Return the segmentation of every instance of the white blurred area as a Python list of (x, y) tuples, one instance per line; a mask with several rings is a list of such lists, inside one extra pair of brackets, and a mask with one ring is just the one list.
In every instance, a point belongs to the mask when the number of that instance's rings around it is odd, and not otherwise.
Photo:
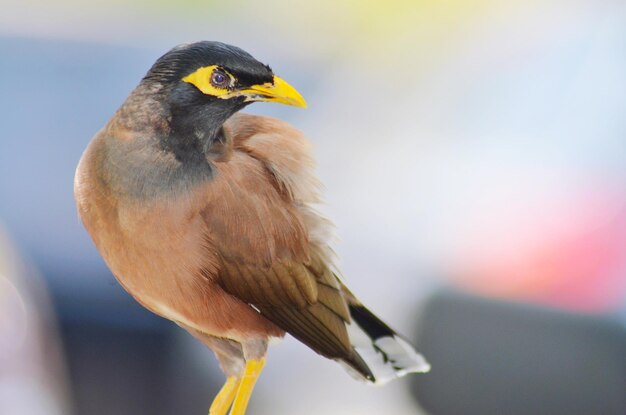
[(64, 367), (55, 318), (45, 288), (39, 278), (22, 261), (0, 225), (0, 414), (38, 415), (44, 414), (55, 415), (67, 415), (71, 414)]
[[(445, 278), (449, 282), (485, 294), (538, 301), (559, 307), (588, 311), (603, 311), (624, 308), (626, 259), (619, 249), (626, 241), (626, 4), (616, 1), (345, 1), (292, 2), (273, 0), (258, 2), (135, 2), (24, 1), (4, 0), (0, 31), (4, 35), (63, 39), (147, 48), (158, 54), (178, 43), (202, 39), (220, 40), (243, 47), (301, 90), (310, 104), (307, 110), (255, 105), (249, 111), (278, 116), (301, 128), (315, 144), (319, 175), (325, 184), (327, 204), (321, 208), (338, 226), (337, 250), (345, 279), (362, 300), (399, 331), (412, 335), (421, 300)], [(251, 413), (346, 414), (415, 414), (417, 410), (402, 381), (377, 389), (353, 382), (338, 366), (317, 356), (290, 338), (270, 350), (268, 362), (251, 404)]]

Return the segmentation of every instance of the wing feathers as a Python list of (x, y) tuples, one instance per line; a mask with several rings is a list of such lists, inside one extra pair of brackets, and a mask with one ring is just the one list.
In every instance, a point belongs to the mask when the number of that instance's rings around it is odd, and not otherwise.
[(312, 304), (317, 301), (318, 297), (318, 288), (315, 279), (307, 269), (303, 265), (299, 264), (298, 265), (291, 267), (291, 275), (300, 291), (304, 296), (308, 304)]
[(340, 286), (332, 273), (326, 268), (321, 268), (322, 274), (314, 275), (311, 268), (295, 262), (287, 264), (277, 261), (268, 268), (236, 263), (222, 258), (223, 263), (220, 280), (225, 290), (254, 306), (266, 317), (320, 354), (333, 358), (345, 358), (352, 354), (346, 323), (350, 321), (350, 314)]
[(216, 163), (218, 173), (213, 183), (214, 189), (203, 212), (209, 240), (223, 263), (216, 279), (227, 292), (250, 304), (269, 320), (324, 356), (348, 362), (365, 376), (370, 376), (370, 372), (352, 348), (346, 325), (351, 319), (346, 299), (341, 285), (332, 271), (331, 252), (327, 245), (329, 223), (315, 212), (309, 205), (318, 201), (318, 184), (312, 173), (312, 163), (306, 141), (299, 132), (279, 121), (266, 118), (239, 115), (225, 125), (226, 132), (231, 135), (235, 151), (226, 163)]
[(343, 297), (339, 298), (337, 290), (329, 287), (327, 285), (319, 284), (318, 289), (319, 294), (318, 297), (320, 303), (339, 317), (346, 322), (350, 321), (350, 316), (348, 308), (345, 301)]
[(314, 305), (304, 309), (282, 308), (265, 308), (261, 307), (261, 313), (265, 315), (299, 340), (306, 344), (317, 352), (327, 357), (336, 358), (339, 356), (345, 356), (351, 353), (351, 349), (345, 326), (345, 322), (339, 318), (333, 313), (325, 309), (320, 305)]

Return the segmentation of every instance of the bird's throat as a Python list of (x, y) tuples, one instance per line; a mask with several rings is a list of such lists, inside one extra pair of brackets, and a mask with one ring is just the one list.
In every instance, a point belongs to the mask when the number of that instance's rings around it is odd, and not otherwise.
[(217, 108), (208, 107), (201, 111), (197, 111), (172, 114), (169, 134), (160, 140), (164, 150), (171, 151), (179, 161), (196, 161), (202, 159), (220, 157), (219, 153), (225, 149), (227, 143), (227, 139), (222, 127), (228, 118), (232, 115), (232, 111), (224, 111)]

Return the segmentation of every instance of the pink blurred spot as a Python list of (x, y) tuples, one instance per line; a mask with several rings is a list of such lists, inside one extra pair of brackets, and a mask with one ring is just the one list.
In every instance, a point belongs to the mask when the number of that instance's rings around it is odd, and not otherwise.
[(538, 229), (538, 233), (531, 238), (515, 240), (516, 235), (499, 234), (500, 240), (493, 238), (470, 251), (456, 264), (454, 272), (456, 282), (464, 288), (486, 295), (533, 301), (569, 309), (593, 312), (609, 311), (623, 304), (626, 294), (626, 208), (622, 207), (617, 211), (605, 208), (596, 202), (603, 198), (589, 199), (574, 208), (588, 213), (576, 216), (576, 221), (555, 229), (545, 226), (546, 218), (535, 218), (524, 224), (532, 229)]

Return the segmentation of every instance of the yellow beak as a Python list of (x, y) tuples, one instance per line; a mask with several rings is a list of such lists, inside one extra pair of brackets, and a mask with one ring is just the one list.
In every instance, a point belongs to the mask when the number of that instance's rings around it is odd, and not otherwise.
[(273, 83), (268, 83), (260, 85), (257, 85), (238, 91), (245, 96), (247, 101), (256, 101), (275, 102), (298, 107), (304, 108), (308, 107), (305, 100), (298, 91), (285, 81), (277, 76), (274, 76)]

